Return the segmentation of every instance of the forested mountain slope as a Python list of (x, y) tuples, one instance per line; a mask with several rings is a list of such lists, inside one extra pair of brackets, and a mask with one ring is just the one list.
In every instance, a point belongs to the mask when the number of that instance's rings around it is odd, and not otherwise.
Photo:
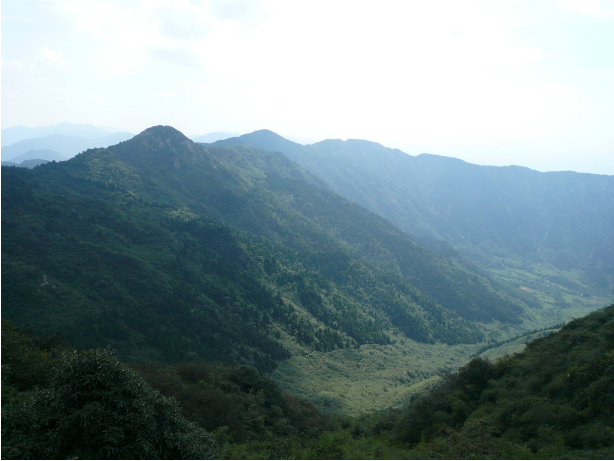
[(614, 449), (612, 389), (614, 385), (614, 305), (586, 317), (572, 322), (550, 336), (531, 342), (526, 351), (493, 364), (478, 358), (444, 380), (442, 385), (405, 409), (352, 418), (325, 416), (308, 403), (281, 392), (277, 384), (250, 367), (198, 362), (175, 365), (146, 364), (123, 366), (109, 350), (75, 351), (57, 337), (37, 338), (3, 320), (2, 329), (2, 458), (80, 457), (93, 458), (182, 457), (236, 459), (612, 459)]
[(559, 331), (529, 343), (525, 351), (492, 364), (481, 359), (473, 360), (457, 374), (449, 376), (445, 384), (413, 406), (394, 426), (399, 441), (418, 448), (423, 457), (450, 458), (495, 458), (520, 459), (535, 455), (539, 459), (611, 459), (614, 454), (614, 355), (614, 304), (587, 317), (570, 322)]
[(523, 307), (489, 279), (449, 258), (422, 247), (384, 220), (324, 188), (321, 182), (281, 155), (244, 147), (220, 148), (198, 146), (171, 127), (153, 127), (128, 141), (106, 149), (90, 150), (67, 162), (45, 164), (33, 170), (2, 168), (2, 272), (3, 316), (20, 325), (30, 324), (40, 331), (63, 330), (74, 344), (84, 347), (113, 345), (123, 357), (133, 360), (152, 358), (170, 360), (197, 358), (255, 364), (265, 371), (301, 350), (335, 350), (369, 343), (387, 344), (393, 341), (391, 331), (419, 342), (445, 342), (450, 344), (481, 341), (483, 334), (474, 322), (500, 321), (509, 324), (520, 323)]
[(473, 165), (456, 159), (425, 154), (414, 157), (376, 143), (359, 140), (328, 140), (306, 146), (291, 142), (269, 131), (264, 130), (218, 142), (214, 145), (242, 144), (281, 152), (325, 182), (332, 190), (389, 220), (403, 230), (415, 236), (446, 241), (484, 267), (499, 268), (509, 266), (512, 260), (521, 260), (525, 264), (548, 262), (560, 270), (580, 270), (583, 281), (605, 292), (614, 290), (614, 196), (614, 177), (570, 172), (543, 173), (520, 167), (493, 167)]

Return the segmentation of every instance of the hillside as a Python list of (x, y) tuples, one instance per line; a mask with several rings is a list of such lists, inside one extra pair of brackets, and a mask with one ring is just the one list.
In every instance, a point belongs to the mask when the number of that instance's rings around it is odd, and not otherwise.
[[(137, 458), (148, 452), (150, 457), (184, 457), (235, 459), (611, 459), (614, 452), (612, 390), (614, 383), (614, 305), (564, 326), (560, 331), (530, 343), (526, 351), (493, 364), (478, 358), (457, 372), (447, 376), (437, 388), (411, 404), (409, 409), (351, 418), (325, 416), (308, 403), (282, 392), (277, 384), (250, 367), (198, 362), (177, 365), (143, 364), (126, 367), (108, 350), (74, 351), (58, 337), (34, 337), (3, 320), (2, 329), (2, 441), (2, 457), (8, 459), (28, 457), (100, 457)], [(96, 423), (82, 425), (97, 411)], [(160, 425), (167, 426), (165, 431), (151, 430)]]
[(557, 332), (529, 343), (525, 351), (492, 364), (481, 359), (473, 360), (457, 374), (449, 376), (445, 383), (430, 395), (417, 403), (398, 422), (395, 428), (399, 442), (416, 446), (425, 457), (438, 456), (457, 458), (524, 458), (535, 454), (537, 458), (574, 459), (610, 459), (614, 453), (614, 417), (611, 410), (614, 406), (612, 390), (614, 386), (614, 304), (585, 318), (572, 321)]
[(328, 140), (306, 146), (294, 143), (265, 129), (253, 133), (215, 143), (215, 145), (249, 145), (262, 149), (281, 152), (326, 183), (331, 189), (348, 199), (384, 217), (425, 245), (444, 250), (455, 249), (498, 278), (538, 297), (553, 319), (564, 320), (570, 317), (559, 312), (571, 307), (596, 308), (612, 297), (614, 285), (614, 235), (609, 230), (614, 224), (614, 177), (569, 172), (541, 173), (521, 167), (493, 167), (474, 165), (456, 159), (425, 154), (414, 157), (376, 143), (359, 140)]
[(191, 357), (254, 364), (265, 370), (274, 369), (279, 361), (307, 351), (328, 351), (370, 344), (391, 344), (396, 335), (424, 343), (473, 343), (485, 337), (474, 322), (520, 323), (522, 306), (485, 277), (419, 245), (384, 220), (326, 190), (317, 179), (280, 155), (243, 147), (215, 148), (196, 145), (171, 127), (155, 127), (120, 145), (86, 152), (67, 162), (45, 164), (33, 170), (4, 168), (2, 185), (3, 315), (21, 325), (29, 323), (40, 331), (63, 330), (74, 343), (84, 347), (112, 344), (129, 360), (153, 358), (175, 361)]

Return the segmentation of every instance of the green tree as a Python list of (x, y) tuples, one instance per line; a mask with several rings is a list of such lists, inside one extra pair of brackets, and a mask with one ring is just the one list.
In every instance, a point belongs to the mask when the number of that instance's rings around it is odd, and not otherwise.
[(2, 458), (81, 459), (176, 459), (180, 458), (209, 459), (215, 457), (215, 444), (208, 432), (185, 419), (175, 401), (167, 399), (148, 385), (133, 371), (119, 362), (114, 353), (108, 350), (95, 349), (87, 352), (75, 352), (65, 355), (48, 388), (36, 390), (31, 400), (24, 405), (10, 407), (2, 416)]

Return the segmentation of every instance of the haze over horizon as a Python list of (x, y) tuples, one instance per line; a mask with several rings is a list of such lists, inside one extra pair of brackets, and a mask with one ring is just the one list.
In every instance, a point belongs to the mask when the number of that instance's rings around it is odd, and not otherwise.
[(152, 1), (144, 2), (52, 1), (4, 1), (2, 13), (2, 129), (16, 125), (35, 126), (68, 122), (110, 126), (135, 133), (154, 125), (170, 125), (191, 136), (219, 131), (246, 133), (267, 128), (291, 140), (366, 139), (416, 155), (424, 152), (459, 158), (472, 163), (492, 165), (519, 165), (542, 171), (570, 170), (614, 175), (614, 136), (610, 125), (614, 117), (614, 57), (607, 47), (614, 41), (614, 1), (480, 2), (349, 3), (246, 1)]

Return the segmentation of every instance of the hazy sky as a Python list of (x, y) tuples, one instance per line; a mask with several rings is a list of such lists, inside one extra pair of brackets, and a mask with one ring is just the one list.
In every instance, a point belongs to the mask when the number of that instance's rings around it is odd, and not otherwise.
[(415, 154), (426, 152), (457, 157), (474, 163), (498, 165), (518, 164), (541, 170), (570, 170), (614, 174), (614, 1), (430, 1), (218, 1), (103, 1), (69, 0), (47, 1), (6, 0), (2, 1), (2, 127), (47, 125), (64, 121), (108, 125), (135, 132), (157, 124), (169, 124), (189, 135), (218, 131), (248, 132), (266, 127), (282, 135), (315, 140), (330, 138), (358, 138), (371, 140)]

